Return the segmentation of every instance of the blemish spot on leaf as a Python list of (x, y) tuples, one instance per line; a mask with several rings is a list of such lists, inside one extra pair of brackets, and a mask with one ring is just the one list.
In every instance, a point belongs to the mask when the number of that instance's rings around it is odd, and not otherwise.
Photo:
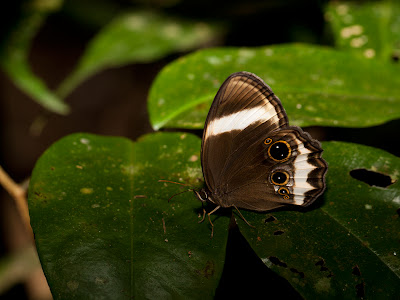
[(106, 186), (106, 190), (109, 191), (113, 191), (113, 188), (108, 186), (107, 188)]
[(385, 188), (394, 183), (395, 181), (392, 180), (391, 177), (382, 173), (377, 172), (365, 169), (355, 169), (350, 171), (350, 176), (351, 176), (356, 179), (366, 183), (371, 186), (374, 186), (381, 187)]
[(305, 276), (304, 272), (301, 272), (294, 268), (290, 268), (290, 271), (294, 273), (299, 274), (301, 278), (304, 278)]
[(273, 256), (270, 256), (269, 259), (271, 262), (272, 263), (279, 266), (286, 268), (287, 268), (287, 264), (283, 262), (278, 258)]
[(82, 194), (92, 194), (93, 192), (93, 188), (83, 187), (85, 188), (81, 188), (80, 191)]
[(273, 233), (275, 235), (281, 235), (285, 232), (284, 231), (278, 230)]
[(100, 206), (99, 204), (94, 204), (90, 207), (95, 208), (101, 207)]
[(79, 286), (79, 282), (75, 281), (68, 281), (67, 284), (68, 289), (72, 291), (73, 291), (77, 290)]
[(99, 284), (103, 285), (108, 282), (108, 280), (103, 278), (96, 277), (95, 279), (95, 283), (98, 284)]
[(205, 266), (204, 269), (200, 270), (197, 270), (197, 273), (203, 276), (208, 279), (209, 278), (214, 275), (215, 270), (215, 266), (213, 261), (207, 261)]
[(198, 160), (198, 156), (196, 155), (192, 155), (189, 160), (192, 162), (194, 162)]

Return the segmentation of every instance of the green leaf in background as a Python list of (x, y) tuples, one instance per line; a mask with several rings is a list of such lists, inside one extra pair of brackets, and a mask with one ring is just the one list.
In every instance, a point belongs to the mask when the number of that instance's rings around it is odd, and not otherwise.
[(188, 128), (202, 128), (210, 105), (222, 82), (232, 73), (240, 71), (249, 71), (261, 77), (272, 89), (281, 100), (292, 125), (307, 126), (319, 125), (324, 126), (363, 127), (380, 124), (400, 117), (400, 78), (397, 67), (374, 60), (369, 60), (352, 54), (321, 47), (297, 44), (254, 48), (222, 48), (201, 50), (172, 62), (161, 71), (152, 86), (149, 97), (148, 108), (152, 126), (156, 129), (163, 127)]
[(107, 26), (102, 29), (89, 44), (78, 65), (74, 72), (61, 84), (58, 90), (58, 94), (64, 97), (68, 94), (79, 84), (90, 76), (102, 69), (119, 66), (130, 63), (148, 62), (156, 60), (173, 52), (180, 51), (186, 51), (209, 43), (222, 33), (221, 27), (213, 24), (190, 20), (185, 20), (163, 15), (159, 13), (150, 11), (135, 11), (118, 16)]
[(89, 297), (95, 299), (155, 299), (178, 298), (211, 299), (219, 282), (223, 267), (229, 218), (215, 218), (214, 223), (217, 228), (211, 240), (209, 222), (197, 223), (201, 218), (201, 204), (192, 193), (186, 193), (186, 197), (176, 196), (168, 204), (168, 198), (181, 190), (180, 186), (158, 182), (159, 179), (181, 180), (190, 184), (197, 183), (201, 175), (199, 156), (200, 139), (192, 135), (181, 133), (159, 133), (146, 136), (134, 143), (124, 138), (98, 136), (86, 134), (76, 134), (65, 137), (50, 147), (37, 162), (32, 175), (29, 191), (29, 208), (39, 256), (49, 284), (55, 299), (80, 299)]
[(25, 10), (18, 23), (9, 35), (3, 42), (0, 49), (0, 65), (13, 82), (39, 104), (48, 110), (52, 112), (64, 115), (69, 113), (69, 106), (48, 89), (44, 82), (33, 73), (28, 62), (28, 54), (32, 40), (49, 13), (56, 11), (62, 4), (63, 0), (37, 1), (31, 0), (23, 4)]
[[(356, 144), (337, 142), (323, 142), (324, 156), (330, 166), (327, 175), (327, 189), (323, 197), (318, 201), (322, 207), (305, 212), (281, 211), (264, 214), (242, 211), (243, 215), (256, 229), (251, 228), (240, 220), (240, 230), (264, 263), (289, 281), (307, 299), (337, 298), (394, 299), (400, 294), (400, 219), (399, 215), (400, 201), (400, 184), (399, 180), (400, 159), (382, 150)], [(364, 169), (388, 175), (393, 184), (385, 188), (369, 185), (352, 177), (349, 172), (356, 169)]]
[(337, 48), (351, 51), (364, 57), (369, 58), (377, 57), (387, 63), (393, 56), (400, 57), (400, 3), (397, 1), (369, 1), (361, 3), (353, 2), (336, 2), (331, 1), (326, 9), (325, 18), (330, 25), (334, 36), (335, 43)]

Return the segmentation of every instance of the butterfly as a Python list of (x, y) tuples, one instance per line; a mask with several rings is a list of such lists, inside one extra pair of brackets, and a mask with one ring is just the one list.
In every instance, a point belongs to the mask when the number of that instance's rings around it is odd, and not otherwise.
[(323, 151), (320, 143), (299, 127), (289, 125), (288, 117), (280, 101), (267, 84), (259, 77), (249, 72), (238, 72), (229, 76), (221, 86), (213, 101), (206, 119), (203, 133), (201, 149), (201, 163), (205, 183), (202, 189), (194, 191), (198, 199), (204, 202), (211, 202), (217, 207), (207, 214), (211, 224), (210, 215), (220, 208), (234, 207), (240, 214), (239, 208), (255, 211), (267, 211), (287, 205), (302, 206), (307, 206), (314, 202), (325, 190), (325, 176), (328, 166), (321, 156)]

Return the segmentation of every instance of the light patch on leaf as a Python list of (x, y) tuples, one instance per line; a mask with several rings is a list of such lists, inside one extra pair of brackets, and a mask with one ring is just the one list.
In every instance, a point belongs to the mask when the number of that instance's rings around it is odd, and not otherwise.
[(328, 293), (331, 287), (330, 279), (328, 278), (322, 277), (324, 278), (319, 279), (317, 283), (315, 284), (315, 288), (317, 292), (322, 293)]
[(275, 52), (271, 49), (266, 49), (264, 52), (265, 55), (268, 56), (272, 56), (274, 53)]
[(347, 14), (349, 10), (349, 9), (348, 5), (344, 4), (341, 4), (337, 6), (336, 9), (337, 14), (342, 16)]
[(394, 203), (399, 204), (400, 204), (400, 196), (398, 196), (394, 198), (393, 201)]
[(249, 59), (253, 58), (255, 55), (255, 51), (247, 49), (240, 49), (238, 53), (238, 58), (237, 62), (240, 64), (242, 64), (247, 63)]
[(211, 56), (207, 57), (207, 62), (212, 65), (220, 65), (222, 63), (221, 59), (216, 56)]
[(363, 33), (363, 28), (362, 26), (357, 24), (358, 25), (354, 25), (342, 28), (341, 32), (340, 33), (341, 37), (345, 39), (350, 38), (350, 37), (359, 35)]
[(171, 24), (167, 24), (163, 29), (163, 33), (166, 37), (171, 39), (175, 39), (181, 35), (182, 33), (182, 29), (178, 24), (174, 23), (169, 23)]
[(72, 291), (73, 291), (77, 290), (79, 286), (79, 282), (75, 281), (71, 280), (73, 281), (68, 281), (67, 284), (68, 289)]
[(357, 37), (352, 39), (350, 43), (351, 47), (355, 48), (359, 48), (365, 45), (368, 41), (368, 37), (364, 35), (363, 36)]
[(133, 175), (135, 171), (135, 166), (131, 164), (127, 165), (121, 165), (121, 170), (123, 174), (128, 175)]
[(375, 57), (376, 53), (374, 49), (370, 48), (366, 49), (364, 52), (364, 56), (367, 58), (371, 58)]
[(186, 173), (188, 177), (193, 178), (201, 178), (202, 176), (202, 172), (201, 168), (199, 168), (187, 167), (186, 169)]
[(189, 161), (194, 162), (198, 160), (198, 156), (196, 155), (192, 155), (189, 159)]
[(272, 264), (272, 262), (267, 258), (261, 258), (262, 262), (269, 268), (271, 268)]
[(143, 29), (146, 25), (147, 23), (146, 19), (142, 16), (136, 15), (132, 16), (130, 16), (125, 20), (125, 24), (128, 29), (135, 31)]
[(83, 188), (81, 188), (80, 191), (82, 194), (92, 194), (94, 190), (92, 189), (94, 188), (85, 187)]

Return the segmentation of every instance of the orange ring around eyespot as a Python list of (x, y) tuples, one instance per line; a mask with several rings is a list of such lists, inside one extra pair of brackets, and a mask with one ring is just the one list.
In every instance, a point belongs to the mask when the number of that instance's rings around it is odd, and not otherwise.
[(267, 138), (264, 140), (264, 144), (268, 145), (269, 144), (273, 141), (272, 140), (271, 138)]
[[(285, 187), (280, 187), (278, 190), (278, 194), (283, 196), (284, 199), (289, 199), (289, 193), (290, 193), (288, 189)], [(288, 193), (285, 194), (281, 193), (282, 190), (284, 190)], [(287, 198), (285, 197), (286, 195), (287, 197)]]
[[(272, 173), (270, 179), (271, 177), (271, 182), (276, 185), (282, 186), (287, 184), (290, 178), (290, 176), (288, 172), (281, 170), (277, 170)], [(284, 183), (276, 183), (272, 178), (275, 173), (278, 173), (276, 172), (280, 172), (286, 175), (286, 179)]]
[(290, 198), (289, 195), (285, 195), (284, 194), (283, 199), (288, 200)]
[[(268, 156), (273, 160), (279, 162), (283, 162), (289, 159), (291, 155), (291, 153), (292, 151), (289, 143), (283, 140), (279, 140), (275, 142), (268, 147)], [(289, 153), (288, 153), (287, 157), (281, 160), (277, 160), (271, 156), (270, 151), (271, 147), (275, 144), (279, 142), (281, 142), (287, 145)]]

